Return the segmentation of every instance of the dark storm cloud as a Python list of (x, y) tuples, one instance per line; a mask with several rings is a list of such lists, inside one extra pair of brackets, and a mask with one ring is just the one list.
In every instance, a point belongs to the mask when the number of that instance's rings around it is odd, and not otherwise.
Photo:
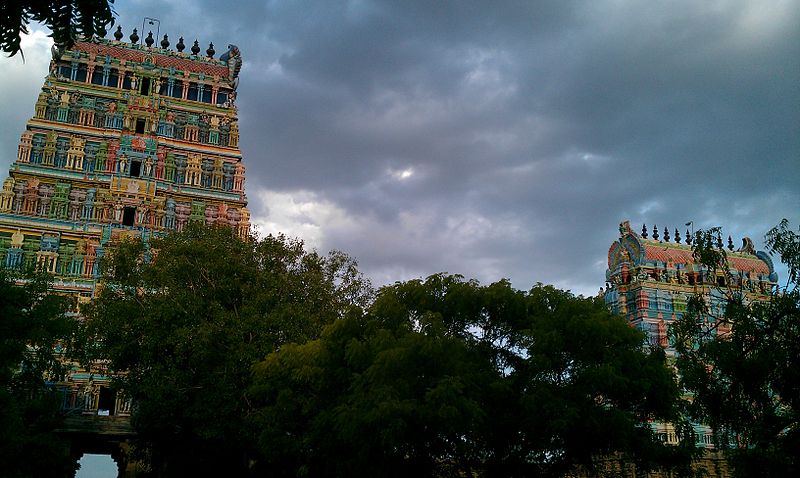
[(238, 102), (253, 217), (265, 228), (297, 233), (321, 249), (339, 248), (356, 256), (379, 284), (446, 270), (489, 281), (508, 276), (521, 289), (540, 281), (591, 294), (604, 282), (605, 255), (622, 219), (673, 229), (693, 219), (696, 228), (723, 225), (736, 238), (746, 234), (757, 240), (784, 216), (798, 224), (800, 200), (800, 6), (793, 2), (728, 1), (716, 2), (532, 2), (365, 1), (238, 2), (233, 9), (220, 9), (218, 2), (172, 2), (166, 10), (161, 2), (119, 2), (117, 8), (126, 32), (147, 15), (161, 18), (161, 33), (199, 40), (204, 51), (211, 40), (220, 53), (229, 42), (240, 46), (245, 60)]

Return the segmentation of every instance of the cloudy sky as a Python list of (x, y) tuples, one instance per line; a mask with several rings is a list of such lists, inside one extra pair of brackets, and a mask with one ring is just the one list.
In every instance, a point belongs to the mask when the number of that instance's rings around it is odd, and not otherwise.
[[(156, 17), (174, 45), (179, 36), (223, 52), (228, 43), (239, 45), (244, 59), (238, 103), (250, 206), (261, 233), (285, 232), (320, 250), (339, 249), (357, 257), (363, 271), (378, 285), (448, 270), (487, 283), (506, 277), (522, 290), (539, 281), (591, 295), (604, 283), (607, 248), (618, 235), (619, 221), (673, 228), (724, 226), (738, 243), (745, 234), (760, 244), (764, 233), (786, 216), (796, 228), (800, 221), (800, 1), (532, 1), (272, 1), (236, 2), (233, 11), (216, 1), (118, 1), (115, 8), (126, 36), (147, 17)], [(0, 59), (0, 100), (4, 116), (0, 128), (0, 168), (9, 166), (47, 69), (49, 41), (45, 32), (35, 32), (24, 41), (25, 58)]]

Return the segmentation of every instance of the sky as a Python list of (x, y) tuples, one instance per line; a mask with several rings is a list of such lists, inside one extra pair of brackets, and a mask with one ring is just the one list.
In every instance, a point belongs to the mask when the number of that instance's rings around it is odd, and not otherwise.
[(117, 467), (112, 458), (108, 455), (84, 454), (79, 461), (80, 467), (76, 474), (76, 478), (109, 478), (116, 477), (118, 472)]
[[(115, 12), (126, 38), (147, 16), (156, 18), (174, 46), (181, 35), (189, 45), (196, 37), (204, 51), (211, 41), (220, 55), (228, 43), (239, 46), (244, 61), (237, 100), (249, 206), (260, 234), (283, 232), (322, 252), (337, 248), (353, 256), (376, 286), (442, 272), (457, 273), (487, 284), (506, 277), (519, 290), (540, 282), (593, 296), (604, 283), (608, 248), (618, 236), (618, 223), (628, 219), (637, 231), (643, 226), (684, 230), (691, 220), (695, 229), (722, 226), (738, 245), (748, 235), (762, 249), (765, 231), (787, 217), (795, 230), (800, 221), (800, 1), (775, 0), (575, 1), (240, 1), (223, 8), (218, 1), (116, 1)], [(23, 40), (24, 57), (0, 58), (0, 170), (10, 166), (47, 70), (50, 43), (46, 31), (36, 30)]]

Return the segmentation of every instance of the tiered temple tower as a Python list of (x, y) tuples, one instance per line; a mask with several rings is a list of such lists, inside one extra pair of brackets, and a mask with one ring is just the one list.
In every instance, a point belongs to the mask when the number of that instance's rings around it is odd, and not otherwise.
[[(620, 238), (611, 245), (608, 254), (608, 268), (606, 272), (606, 287), (603, 291), (605, 302), (611, 311), (628, 319), (631, 325), (646, 333), (650, 344), (664, 347), (669, 358), (676, 354), (669, 340), (668, 326), (686, 312), (688, 300), (697, 294), (703, 297), (709, 307), (709, 322), (723, 315), (726, 302), (726, 292), (743, 293), (749, 302), (767, 300), (778, 279), (770, 257), (765, 253), (754, 249), (753, 242), (748, 238), (743, 238), (743, 246), (736, 251), (730, 236), (725, 245), (719, 237), (717, 247), (726, 249), (730, 270), (728, 276), (722, 271), (712, 271), (694, 261), (691, 244), (692, 238), (688, 230), (682, 242), (680, 233), (676, 228), (673, 234), (666, 228), (660, 233), (655, 225), (650, 235), (645, 225), (640, 235), (631, 229), (629, 222), (620, 223)], [(664, 441), (678, 443), (674, 430), (667, 424), (653, 424)], [(711, 430), (698, 424), (695, 428), (699, 443), (708, 446), (712, 443)], [(716, 333), (725, 333), (730, 330), (728, 323), (718, 323)]]
[(128, 42), (123, 42), (121, 28), (117, 28), (114, 40), (98, 39), (77, 42), (69, 51), (54, 47), (50, 70), (35, 105), (34, 114), (22, 134), (16, 158), (0, 192), (0, 263), (11, 269), (35, 266), (54, 274), (54, 290), (78, 295), (83, 302), (93, 295), (99, 271), (98, 264), (110, 245), (121, 236), (135, 235), (147, 242), (151, 236), (182, 229), (187, 223), (226, 224), (245, 234), (250, 229), (235, 101), (242, 56), (233, 44), (218, 60), (212, 44), (203, 56), (196, 40), (188, 53), (181, 37), (172, 51), (166, 34), (157, 47), (151, 33), (141, 45), (135, 29)]
[[(11, 269), (38, 268), (54, 275), (53, 291), (77, 296), (79, 302), (89, 301), (95, 291), (101, 259), (114, 242), (124, 236), (140, 237), (147, 245), (151, 237), (182, 230), (189, 222), (227, 225), (246, 235), (249, 230), (249, 214), (244, 189), (244, 176), (235, 103), (241, 60), (239, 49), (233, 45), (217, 60), (212, 44), (203, 56), (197, 43), (186, 53), (182, 37), (171, 51), (167, 35), (156, 48), (151, 33), (141, 45), (135, 29), (128, 42), (123, 42), (121, 28), (117, 28), (114, 40), (98, 39), (77, 42), (70, 50), (53, 47), (49, 73), (35, 104), (34, 113), (21, 136), (16, 158), (0, 192), (0, 264)], [(74, 367), (66, 383), (58, 385), (64, 392), (64, 409), (71, 417), (110, 415), (102, 427), (125, 425), (131, 403), (113, 389), (101, 363), (87, 371)]]
[[(611, 245), (608, 254), (608, 268), (606, 275), (605, 301), (613, 312), (627, 318), (632, 325), (646, 333), (651, 344), (659, 344), (671, 352), (667, 334), (667, 326), (685, 313), (688, 299), (698, 293), (705, 297), (713, 315), (721, 317), (725, 302), (723, 291), (728, 290), (744, 293), (749, 301), (766, 300), (777, 282), (777, 277), (770, 257), (765, 253), (754, 249), (752, 241), (748, 238), (743, 238), (743, 246), (736, 251), (729, 236), (727, 246), (731, 277), (726, 277), (721, 270), (714, 273), (694, 261), (691, 243), (692, 238), (688, 231), (682, 244), (680, 232), (676, 229), (671, 239), (669, 230), (665, 228), (661, 236), (655, 225), (650, 239), (645, 226), (640, 235), (631, 229), (630, 224), (626, 221), (620, 225), (620, 238)], [(718, 247), (726, 247), (720, 237)]]

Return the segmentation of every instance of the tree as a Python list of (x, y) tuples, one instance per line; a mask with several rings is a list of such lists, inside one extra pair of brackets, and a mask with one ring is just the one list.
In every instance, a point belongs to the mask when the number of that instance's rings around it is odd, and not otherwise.
[(643, 335), (609, 313), (599, 300), (579, 298), (549, 286), (538, 285), (528, 292), (516, 291), (505, 280), (486, 286), (454, 276), (441, 274), (380, 289), (377, 299), (364, 316), (355, 313), (328, 326), (319, 339), (275, 351), (255, 368), (256, 377), (250, 395), (257, 411), (253, 416), (263, 460), (262, 469), (279, 476), (560, 476), (576, 465), (592, 466), (598, 457), (622, 454), (646, 468), (677, 460), (682, 450), (660, 444), (647, 421), (676, 419), (677, 387), (661, 350), (643, 350)]
[[(798, 289), (798, 274), (800, 270), (800, 236), (789, 228), (788, 221), (784, 220), (765, 235), (768, 252), (779, 254), (789, 273), (786, 286), (772, 291), (762, 300), (752, 300), (739, 289), (727, 287), (718, 295), (724, 298), (724, 312), (720, 314), (711, 309), (702, 297), (696, 297), (690, 304), (689, 313), (672, 328), (679, 357), (677, 361), (682, 386), (693, 395), (688, 408), (692, 418), (713, 428), (717, 446), (728, 451), (738, 476), (795, 476), (799, 472), (800, 442), (800, 293)], [(737, 278), (732, 271), (725, 250), (718, 246), (719, 228), (698, 232), (694, 248), (695, 259), (713, 272), (725, 273), (727, 284), (734, 283)]]
[(47, 293), (48, 277), (38, 274), (17, 274), (0, 267), (0, 431), (0, 466), (4, 476), (15, 477), (68, 475), (75, 472), (76, 464), (69, 454), (69, 447), (52, 432), (59, 423), (58, 395), (55, 390), (46, 387), (46, 381), (54, 382), (64, 378), (65, 368), (53, 346), (58, 343), (66, 345), (70, 342), (76, 323), (67, 313), (69, 303), (67, 299)]
[(13, 56), (20, 51), (21, 34), (28, 34), (28, 26), (31, 21), (42, 23), (52, 31), (51, 35), (56, 45), (68, 48), (72, 46), (79, 37), (106, 36), (107, 27), (113, 26), (114, 22), (112, 5), (115, 0), (54, 0), (48, 1), (8, 0), (0, 3), (0, 46), (4, 52)]
[(182, 232), (152, 240), (151, 250), (139, 241), (121, 242), (103, 262), (102, 291), (85, 311), (87, 343), (94, 344), (89, 356), (107, 360), (112, 370), (121, 374), (117, 384), (134, 402), (133, 424), (153, 470), (164, 476), (183, 476), (189, 474), (230, 476), (245, 472), (252, 447), (244, 420), (251, 409), (245, 392), (251, 381), (251, 366), (290, 341), (301, 343), (318, 337), (323, 327), (344, 315), (348, 308), (366, 305), (371, 292), (368, 283), (361, 277), (353, 260), (338, 252), (323, 256), (305, 250), (301, 242), (270, 236), (261, 240), (241, 239), (228, 227), (209, 228), (193, 225)]
[(486, 426), (481, 383), (494, 381), (496, 377), (488, 363), (464, 341), (448, 334), (441, 319), (431, 315), (420, 319), (419, 330), (415, 330), (406, 322), (385, 323), (382, 318), (352, 313), (347, 317), (328, 326), (319, 340), (282, 348), (256, 367), (256, 378), (250, 394), (258, 410), (253, 417), (253, 425), (258, 431), (258, 445), (264, 458), (259, 471), (276, 476), (457, 476), (479, 461), (474, 443), (476, 428)]

